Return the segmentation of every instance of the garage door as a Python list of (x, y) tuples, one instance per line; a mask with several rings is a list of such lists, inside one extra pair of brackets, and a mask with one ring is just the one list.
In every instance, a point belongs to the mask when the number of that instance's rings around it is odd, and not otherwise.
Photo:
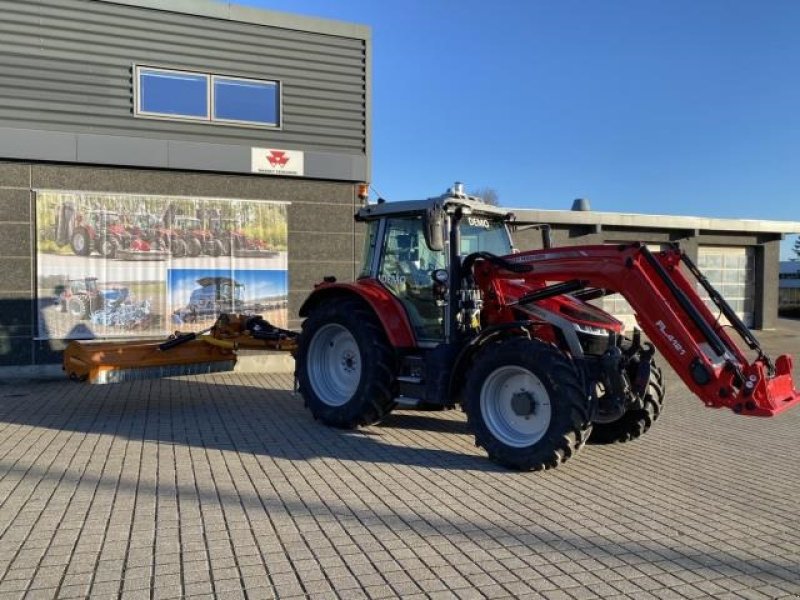
[[(755, 290), (755, 264), (753, 248), (700, 246), (698, 256), (698, 266), (714, 287), (718, 290), (748, 327), (752, 327), (753, 323)], [(720, 313), (702, 289), (697, 289), (714, 315)], [(725, 322), (724, 316), (720, 320)]]

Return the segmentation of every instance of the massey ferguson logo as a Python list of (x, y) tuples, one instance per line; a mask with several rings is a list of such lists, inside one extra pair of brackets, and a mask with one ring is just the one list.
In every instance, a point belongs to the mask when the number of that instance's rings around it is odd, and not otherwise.
[(251, 172), (268, 175), (291, 176), (303, 176), (305, 172), (304, 165), (304, 152), (296, 150), (289, 150), (253, 147), (251, 150)]
[(285, 151), (271, 150), (267, 156), (267, 160), (272, 167), (280, 167), (282, 168), (286, 166), (290, 159), (287, 155)]

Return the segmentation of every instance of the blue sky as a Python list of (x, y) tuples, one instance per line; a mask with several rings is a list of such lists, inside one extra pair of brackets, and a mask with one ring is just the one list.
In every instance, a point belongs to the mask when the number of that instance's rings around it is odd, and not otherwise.
[(565, 0), (426, 0), (238, 0), (244, 5), (367, 24), (373, 30), (373, 185), (389, 200), (437, 194), (458, 178), (470, 188), (489, 186), (498, 190), (502, 205), (564, 209), (577, 197), (588, 197), (594, 210), (800, 221), (800, 34), (800, 2), (719, 0), (615, 0), (604, 2)]

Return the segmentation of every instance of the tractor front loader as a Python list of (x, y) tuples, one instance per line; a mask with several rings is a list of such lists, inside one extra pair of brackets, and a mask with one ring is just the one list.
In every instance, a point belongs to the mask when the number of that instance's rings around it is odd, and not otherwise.
[[(465, 195), (458, 185), (444, 195), (426, 200), (367, 205), (355, 217), (368, 228), (361, 274), (354, 283), (341, 283), (328, 276), (301, 305), (302, 333), (287, 346), (295, 354), (297, 387), (313, 416), (331, 426), (349, 428), (376, 423), (399, 405), (462, 406), (477, 444), (495, 461), (518, 470), (539, 470), (555, 467), (572, 457), (587, 443), (628, 442), (646, 433), (660, 415), (665, 403), (665, 382), (655, 356), (656, 349), (692, 391), (709, 407), (727, 407), (742, 415), (773, 416), (800, 402), (792, 377), (792, 357), (784, 356), (771, 360), (742, 321), (677, 245), (655, 254), (641, 244), (551, 247), (548, 228), (543, 227), (543, 249), (518, 253), (512, 246), (510, 231), (516, 226), (514, 215)], [(635, 310), (639, 328), (627, 335), (622, 323), (590, 302), (608, 293), (621, 293)], [(247, 319), (223, 316), (211, 333), (215, 340), (234, 326), (236, 336), (248, 338)], [(720, 315), (715, 317), (697, 293), (698, 286), (708, 294)], [(90, 366), (125, 354), (109, 351), (99, 358), (84, 357)], [(136, 363), (146, 368), (149, 360), (167, 360), (168, 348)], [(723, 316), (740, 339), (738, 344), (720, 320)]]

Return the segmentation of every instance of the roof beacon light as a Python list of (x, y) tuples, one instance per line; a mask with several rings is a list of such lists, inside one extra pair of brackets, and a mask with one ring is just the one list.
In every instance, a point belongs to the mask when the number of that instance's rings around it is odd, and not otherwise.
[(461, 182), (456, 181), (458, 182), (455, 182), (451, 191), (453, 196), (457, 197), (464, 196), (464, 184)]

